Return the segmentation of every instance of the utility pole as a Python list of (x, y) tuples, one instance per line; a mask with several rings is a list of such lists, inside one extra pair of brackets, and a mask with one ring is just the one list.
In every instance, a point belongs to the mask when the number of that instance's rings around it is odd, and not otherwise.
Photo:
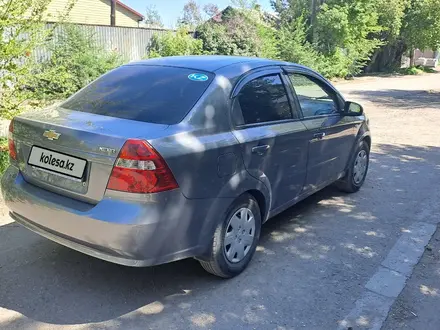
[(314, 24), (316, 17), (316, 0), (311, 0), (310, 3), (311, 20), (311, 24)]
[(316, 0), (311, 0), (310, 5), (311, 9), (310, 7), (311, 17), (310, 16), (311, 31), (311, 39), (313, 43), (315, 40), (315, 32), (316, 14)]
[(324, 4), (326, 0), (310, 0), (310, 22), (311, 28), (312, 42), (315, 42), (316, 32), (315, 33), (317, 20), (318, 9)]
[(111, 0), (111, 7), (110, 22), (111, 20), (110, 24), (111, 26), (115, 26), (116, 24), (116, 19), (115, 15), (116, 9), (116, 0)]

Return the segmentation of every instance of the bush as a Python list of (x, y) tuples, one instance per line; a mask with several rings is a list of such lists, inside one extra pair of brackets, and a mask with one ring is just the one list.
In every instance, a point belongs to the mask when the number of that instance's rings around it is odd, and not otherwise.
[[(0, 111), (1, 117), (7, 118), (12, 116), (20, 110), (27, 96), (24, 92), (23, 86), (29, 73), (29, 56), (32, 49), (41, 42), (41, 35), (39, 32), (42, 26), (41, 18), (48, 5), (47, 1), (37, 0), (22, 0), (20, 1), (0, 1)], [(23, 19), (27, 12), (28, 19)]]
[(226, 55), (245, 56), (264, 56), (268, 54), (261, 54), (261, 51), (272, 46), (263, 44), (262, 45), (260, 37), (270, 33), (270, 31), (262, 30), (258, 31), (259, 22), (251, 19), (246, 11), (235, 9), (228, 7), (228, 9), (222, 12), (221, 17), (215, 20), (210, 20), (197, 27), (196, 32), (196, 38), (203, 41), (203, 50), (204, 54)]
[(312, 68), (319, 71), (323, 66), (323, 58), (313, 47), (311, 43), (307, 41), (307, 31), (305, 19), (302, 17), (281, 26), (279, 33), (279, 42), (278, 46), (280, 59), (287, 61), (301, 64)]
[(436, 71), (436, 70), (430, 67), (425, 66), (421, 65), (419, 65), (416, 67), (426, 73), (435, 73)]
[(8, 144), (8, 140), (5, 138), (0, 138), (0, 175), (1, 177), (9, 165), (9, 157)]
[(203, 44), (201, 40), (197, 40), (184, 28), (180, 28), (176, 33), (168, 32), (162, 35), (158, 34), (153, 35), (153, 37), (148, 49), (148, 57), (152, 58), (157, 57), (167, 56), (188, 55), (198, 55), (202, 53)]
[(401, 68), (398, 72), (404, 75), (417, 75), (425, 73), (432, 73), (436, 72), (434, 69), (420, 65), (418, 66), (414, 66), (406, 68)]
[(92, 34), (73, 25), (65, 25), (63, 31), (64, 33), (50, 46), (51, 56), (49, 60), (40, 64), (35, 64), (34, 77), (31, 82), (30, 86), (36, 98), (45, 100), (62, 99), (71, 95), (103, 74), (112, 69), (122, 64), (124, 60), (116, 53), (111, 51), (107, 51), (97, 44), (96, 40)]
[[(29, 107), (29, 99), (32, 98), (32, 91), (28, 89), (29, 81), (32, 76), (33, 61), (31, 59), (31, 55), (34, 50), (42, 45), (51, 31), (50, 29), (45, 29), (45, 14), (50, 1), (44, 0), (30, 0), (4, 1), (0, 0), (0, 117), (5, 118), (10, 118)], [(55, 21), (63, 21), (68, 15), (77, 0), (68, 0), (64, 1), (65, 7), (61, 9), (56, 16)]]
[(226, 26), (217, 23), (211, 22), (207, 22), (197, 28), (196, 37), (203, 42), (203, 53), (209, 55), (233, 55), (238, 48), (233, 41), (228, 33)]
[(257, 32), (260, 42), (259, 44), (258, 55), (260, 57), (271, 59), (279, 59), (278, 40), (278, 35), (277, 30), (271, 27), (263, 25), (259, 25), (257, 28)]

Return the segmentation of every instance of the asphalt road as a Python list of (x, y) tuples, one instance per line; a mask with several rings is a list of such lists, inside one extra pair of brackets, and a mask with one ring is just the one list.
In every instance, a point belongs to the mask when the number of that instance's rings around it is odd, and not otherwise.
[[(0, 329), (105, 329), (109, 328), (142, 329), (336, 329), (353, 310), (360, 298), (365, 294), (367, 285), (400, 237), (415, 223), (436, 224), (440, 219), (440, 73), (416, 77), (392, 78), (366, 78), (339, 84), (339, 88), (349, 99), (361, 101), (365, 106), (372, 127), (373, 141), (370, 170), (364, 186), (357, 194), (346, 195), (330, 187), (279, 215), (264, 226), (260, 245), (251, 265), (242, 275), (230, 280), (222, 280), (205, 273), (195, 260), (190, 260), (144, 269), (128, 268), (100, 261), (58, 245), (29, 232), (9, 220), (4, 209), (0, 222)], [(359, 319), (353, 329), (375, 328), (366, 315)]]

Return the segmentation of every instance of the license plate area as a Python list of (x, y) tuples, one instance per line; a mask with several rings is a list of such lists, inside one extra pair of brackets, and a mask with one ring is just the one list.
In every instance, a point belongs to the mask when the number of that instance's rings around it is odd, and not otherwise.
[(66, 154), (54, 151), (36, 146), (32, 146), (32, 148), (28, 160), (29, 165), (43, 170), (52, 173), (77, 179), (83, 179), (85, 170), (86, 169), (87, 161), (83, 159)]

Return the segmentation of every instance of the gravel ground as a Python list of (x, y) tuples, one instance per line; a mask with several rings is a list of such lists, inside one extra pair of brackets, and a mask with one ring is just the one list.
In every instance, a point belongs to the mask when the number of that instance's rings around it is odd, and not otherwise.
[[(438, 224), (440, 211), (440, 73), (414, 77), (368, 78), (339, 83), (338, 88), (349, 98), (363, 103), (371, 123), (373, 138), (370, 173), (361, 192), (351, 195), (343, 194), (331, 187), (318, 193), (278, 216), (264, 226), (260, 245), (250, 267), (239, 277), (225, 281), (206, 274), (193, 259), (160, 266), (142, 269), (127, 268), (91, 258), (46, 240), (12, 223), (5, 214), (0, 220), (0, 329), (104, 329), (113, 328), (138, 329), (335, 329), (365, 291), (365, 286), (401, 235), (415, 222)], [(371, 320), (364, 318), (354, 329), (371, 328)], [(416, 329), (434, 329), (421, 321)], [(434, 290), (438, 285), (426, 282), (426, 286)], [(402, 322), (403, 315), (395, 321)]]

